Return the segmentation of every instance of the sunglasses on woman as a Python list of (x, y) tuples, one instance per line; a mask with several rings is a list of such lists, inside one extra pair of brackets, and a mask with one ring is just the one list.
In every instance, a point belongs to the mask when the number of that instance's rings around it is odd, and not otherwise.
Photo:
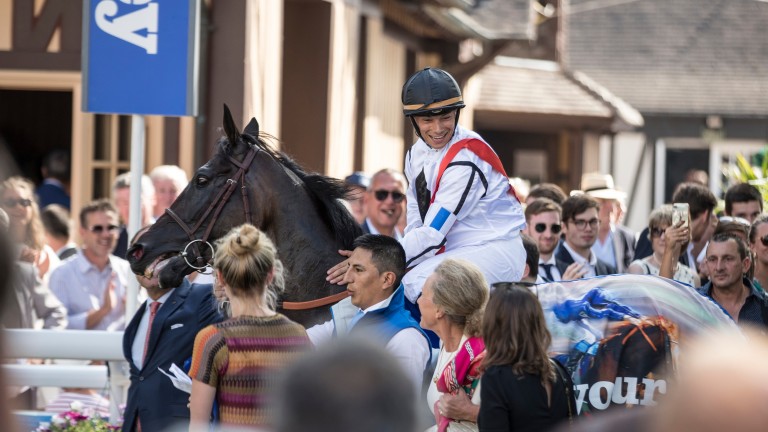
[(10, 208), (12, 208), (18, 205), (20, 205), (24, 207), (29, 207), (32, 205), (32, 201), (29, 199), (7, 199), (2, 202), (3, 207)]
[(761, 237), (760, 240), (763, 245), (763, 246), (768, 247), (768, 235)]
[[(546, 223), (538, 223), (534, 225), (534, 228), (537, 233), (542, 233), (546, 231), (547, 227)], [(559, 224), (550, 224), (549, 227), (551, 231), (553, 234), (557, 234), (561, 232), (562, 226)]]
[(379, 201), (385, 201), (390, 194), (394, 203), (398, 203), (402, 202), (405, 197), (404, 194), (397, 191), (377, 190), (374, 193), (375, 198)]

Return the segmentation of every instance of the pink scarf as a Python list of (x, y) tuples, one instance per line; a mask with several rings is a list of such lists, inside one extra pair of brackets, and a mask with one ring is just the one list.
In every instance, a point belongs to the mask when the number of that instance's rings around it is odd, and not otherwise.
[[(471, 400), (477, 384), (479, 384), (480, 373), (479, 368), (485, 355), (485, 348), (484, 341), (479, 337), (470, 337), (460, 347), (455, 357), (447, 364), (442, 372), (438, 377), (436, 387), (439, 392), (444, 393), (456, 394), (460, 390), (465, 391)], [(434, 404), (434, 413), (439, 432), (445, 432), (451, 420), (441, 414), (438, 408), (439, 401)]]

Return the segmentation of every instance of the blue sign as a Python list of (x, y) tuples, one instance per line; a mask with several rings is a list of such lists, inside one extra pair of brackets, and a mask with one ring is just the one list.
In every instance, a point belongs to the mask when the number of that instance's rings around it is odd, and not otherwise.
[(88, 112), (177, 116), (192, 116), (197, 114), (197, 94), (199, 43), (199, 0), (84, 0), (83, 45), (82, 53), (83, 89), (83, 110)]

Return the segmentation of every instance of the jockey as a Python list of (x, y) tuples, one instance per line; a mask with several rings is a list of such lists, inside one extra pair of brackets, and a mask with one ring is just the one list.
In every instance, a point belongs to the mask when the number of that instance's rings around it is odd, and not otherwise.
[(519, 233), (525, 226), (524, 213), (498, 157), (491, 147), (476, 133), (458, 125), (460, 110), (465, 106), (459, 86), (450, 74), (440, 69), (427, 68), (413, 74), (406, 82), (402, 91), (403, 112), (410, 120), (419, 138), (406, 154), (404, 170), (410, 184), (407, 190), (407, 225), (402, 242), (410, 270), (404, 277), (405, 295), (412, 304), (416, 302), (426, 279), (444, 258), (466, 259), (480, 267), (489, 284), (507, 281), (519, 281), (523, 273), (526, 255)]
[[(405, 173), (409, 183), (407, 191), (407, 225), (401, 243), (405, 249), (408, 271), (402, 281), (407, 301), (405, 305), (418, 321), (420, 315), (416, 303), (425, 282), (440, 262), (446, 258), (464, 259), (478, 266), (489, 283), (518, 281), (522, 278), (526, 255), (519, 232), (526, 227), (524, 213), (498, 157), (491, 147), (476, 133), (458, 125), (459, 113), (464, 104), (459, 86), (451, 75), (441, 69), (427, 68), (413, 74), (406, 82), (402, 91), (403, 112), (411, 121), (419, 139), (405, 155)], [(347, 260), (328, 270), (327, 280), (333, 283), (340, 283)], [(339, 251), (348, 257), (350, 251)]]

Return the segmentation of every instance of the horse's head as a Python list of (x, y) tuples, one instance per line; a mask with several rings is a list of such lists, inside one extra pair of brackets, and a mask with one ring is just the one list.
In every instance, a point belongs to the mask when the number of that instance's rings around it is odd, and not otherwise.
[(204, 165), (196, 171), (189, 184), (167, 211), (156, 222), (127, 252), (127, 258), (134, 273), (145, 276), (145, 282), (169, 288), (179, 286), (186, 275), (198, 268), (203, 268), (211, 260), (213, 251), (209, 245), (232, 228), (248, 221), (259, 227), (263, 218), (260, 210), (265, 203), (250, 201), (245, 193), (240, 194), (250, 167), (259, 151), (259, 147), (255, 145), (258, 139), (259, 127), (256, 119), (252, 119), (241, 134), (238, 129), (226, 104), (224, 110), (224, 131), (226, 136), (220, 139), (213, 157)]

